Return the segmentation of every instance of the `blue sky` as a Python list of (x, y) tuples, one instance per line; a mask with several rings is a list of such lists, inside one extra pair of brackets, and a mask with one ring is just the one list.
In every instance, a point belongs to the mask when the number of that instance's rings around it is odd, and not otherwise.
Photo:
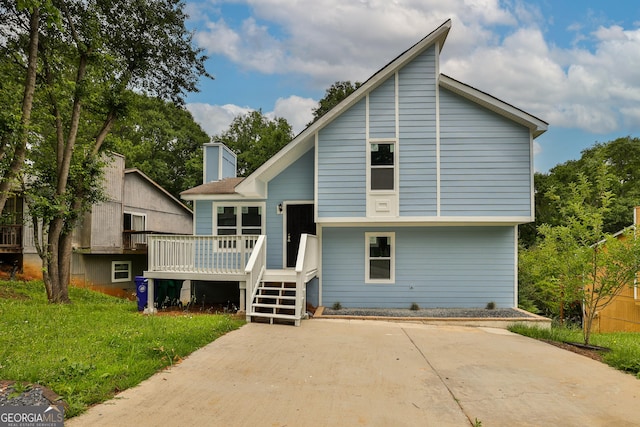
[(201, 81), (201, 92), (189, 95), (186, 105), (196, 119), (211, 136), (224, 132), (236, 115), (260, 109), (270, 117), (285, 117), (298, 133), (311, 120), (312, 110), (332, 83), (343, 80), (364, 81), (388, 62), (448, 19), (452, 19), (452, 27), (441, 55), (441, 72), (500, 98), (548, 122), (550, 130), (535, 141), (535, 170), (544, 172), (555, 165), (580, 156), (580, 152), (598, 142), (604, 142), (623, 136), (640, 136), (640, 3), (636, 0), (582, 1), (532, 0), (284, 0), (187, 1), (188, 25), (194, 32), (195, 43), (208, 54), (207, 69), (216, 79)]

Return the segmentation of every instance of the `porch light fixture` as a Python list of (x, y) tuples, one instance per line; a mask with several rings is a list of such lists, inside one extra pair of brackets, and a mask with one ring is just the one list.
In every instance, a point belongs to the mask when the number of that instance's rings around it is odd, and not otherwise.
[(282, 214), (283, 212), (283, 204), (281, 203), (279, 204), (278, 204), (277, 208), (277, 212), (278, 214)]

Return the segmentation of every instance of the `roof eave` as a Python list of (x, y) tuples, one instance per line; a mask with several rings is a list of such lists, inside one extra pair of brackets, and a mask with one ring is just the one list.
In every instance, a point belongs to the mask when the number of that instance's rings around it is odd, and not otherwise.
[(548, 129), (548, 123), (522, 110), (495, 97), (443, 74), (439, 75), (439, 85), (461, 96), (485, 107), (530, 129), (534, 138), (538, 137)]

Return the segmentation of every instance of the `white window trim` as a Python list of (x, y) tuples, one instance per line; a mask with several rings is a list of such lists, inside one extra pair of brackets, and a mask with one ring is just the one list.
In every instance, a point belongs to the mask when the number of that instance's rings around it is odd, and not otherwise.
[(232, 207), (236, 208), (236, 228), (238, 235), (242, 235), (242, 207), (257, 207), (261, 208), (261, 234), (266, 234), (266, 202), (217, 202), (212, 205), (212, 235), (218, 235), (217, 216), (217, 211), (218, 207)]
[[(375, 195), (395, 195), (399, 193), (399, 171), (398, 162), (399, 160), (398, 143), (397, 139), (391, 138), (370, 138), (367, 145), (366, 156), (366, 185), (368, 194)], [(371, 144), (393, 144), (394, 148), (394, 162), (393, 166), (394, 178), (394, 189), (376, 190), (371, 189), (372, 179), (371, 173), (373, 166), (371, 163)]]
[[(134, 216), (143, 217), (144, 219), (144, 229), (142, 230), (135, 230), (138, 231), (144, 231), (148, 229), (147, 213), (146, 215), (146, 213), (131, 211), (124, 210), (124, 214), (128, 214), (132, 216), (133, 217)], [(133, 223), (133, 219), (132, 217), (132, 221)]]
[[(391, 284), (395, 283), (395, 232), (365, 232), (365, 283), (370, 284)], [(390, 261), (390, 279), (371, 279), (370, 276), (370, 237), (389, 237), (391, 246)]]
[[(127, 282), (132, 280), (132, 261), (112, 261), (111, 266), (111, 279), (112, 283)], [(116, 265), (127, 265), (128, 269), (127, 268), (127, 273), (128, 273), (126, 278), (115, 278), (116, 269)], [(123, 271), (119, 271), (120, 273)]]

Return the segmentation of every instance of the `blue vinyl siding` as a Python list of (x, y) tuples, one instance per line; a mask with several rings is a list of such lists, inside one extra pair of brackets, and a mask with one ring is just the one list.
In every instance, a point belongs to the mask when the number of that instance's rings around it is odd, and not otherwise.
[(219, 164), (220, 146), (209, 146), (205, 145), (204, 150), (205, 148), (205, 165), (204, 163), (205, 171), (205, 183), (219, 180)]
[(236, 172), (237, 160), (235, 154), (227, 148), (224, 148), (222, 154), (223, 158), (222, 159), (222, 179), (227, 178), (232, 178), (236, 177)]
[(435, 75), (436, 61), (435, 50), (433, 46), (402, 69), (399, 73), (399, 141), (400, 163), (399, 169), (400, 175), (400, 216), (435, 216), (437, 212), (436, 130), (436, 83)]
[(194, 205), (195, 235), (213, 235), (212, 225), (213, 227), (212, 206), (212, 201), (196, 200), (194, 203)]
[[(484, 307), (492, 300), (499, 307), (512, 307), (514, 302), (515, 258), (514, 227), (442, 227), (374, 228), (323, 228), (322, 241), (322, 278), (323, 306), (329, 306), (338, 301), (345, 307), (366, 307), (407, 308), (414, 302), (425, 308)], [(395, 284), (365, 284), (365, 232), (395, 232)]]
[(365, 165), (366, 161), (365, 114), (365, 101), (362, 100), (343, 113), (319, 132), (318, 141), (318, 214), (319, 218), (330, 217), (364, 217), (366, 213), (366, 172)]
[(395, 78), (391, 77), (370, 93), (369, 100), (369, 134), (370, 138), (396, 138), (395, 97)]
[(314, 184), (313, 180), (314, 172), (314, 150), (313, 148), (268, 183), (268, 199), (266, 204), (267, 250), (267, 267), (275, 269), (283, 268), (283, 221), (284, 215), (276, 213), (278, 205), (286, 201), (313, 201), (314, 195)]
[(446, 216), (531, 216), (531, 204), (530, 133), (528, 129), (471, 102), (442, 88), (440, 92), (441, 142), (441, 215)]

